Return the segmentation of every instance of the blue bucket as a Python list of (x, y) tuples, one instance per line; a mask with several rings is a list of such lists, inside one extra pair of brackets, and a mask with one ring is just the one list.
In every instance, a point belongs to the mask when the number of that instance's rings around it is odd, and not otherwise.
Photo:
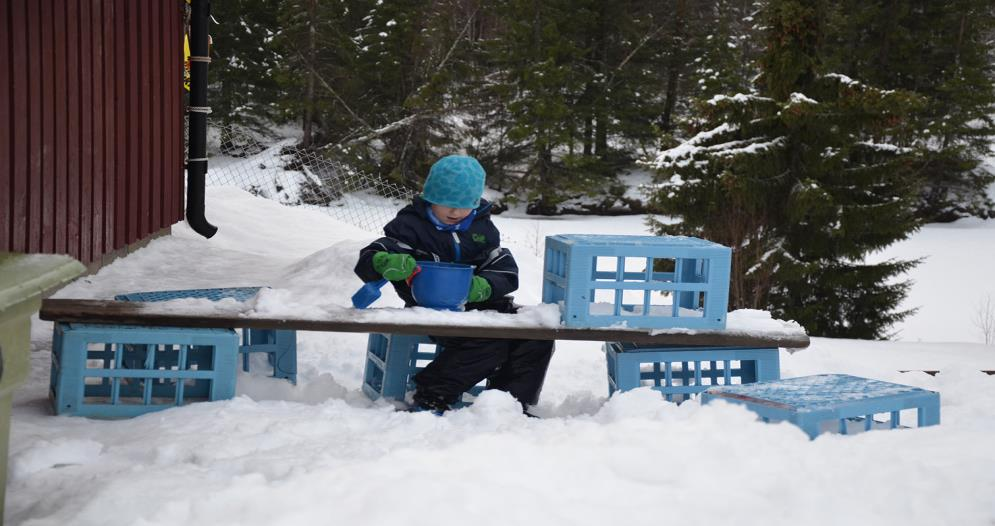
[(442, 310), (461, 310), (466, 300), (473, 275), (473, 267), (463, 264), (426, 261), (417, 263), (421, 271), (412, 279), (411, 288), (414, 297), (419, 306)]

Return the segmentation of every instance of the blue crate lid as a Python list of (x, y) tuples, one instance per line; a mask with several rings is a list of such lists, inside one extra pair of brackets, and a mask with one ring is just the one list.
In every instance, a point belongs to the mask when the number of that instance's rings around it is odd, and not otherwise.
[(857, 402), (870, 399), (931, 392), (915, 387), (841, 374), (823, 374), (747, 384), (709, 388), (707, 393), (721, 397), (729, 396), (749, 402), (770, 403), (781, 405), (802, 412), (823, 410), (847, 402)]
[(207, 299), (213, 301), (229, 298), (242, 302), (252, 299), (262, 287), (237, 287), (232, 288), (190, 289), (185, 290), (151, 291), (129, 293), (116, 295), (114, 299), (120, 301), (149, 302), (167, 301), (178, 299)]
[(685, 236), (644, 236), (573, 234), (559, 234), (561, 235), (548, 236), (570, 245), (574, 244), (600, 246), (632, 246), (636, 245), (653, 246), (661, 246), (699, 248), (727, 248), (722, 245), (695, 237)]

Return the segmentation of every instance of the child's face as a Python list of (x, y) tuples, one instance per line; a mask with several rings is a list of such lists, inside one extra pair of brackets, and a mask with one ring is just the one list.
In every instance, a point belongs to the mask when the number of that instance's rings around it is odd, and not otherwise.
[(436, 218), (446, 224), (453, 225), (458, 223), (465, 218), (471, 213), (472, 209), (468, 208), (452, 208), (435, 204), (431, 204), (431, 209)]

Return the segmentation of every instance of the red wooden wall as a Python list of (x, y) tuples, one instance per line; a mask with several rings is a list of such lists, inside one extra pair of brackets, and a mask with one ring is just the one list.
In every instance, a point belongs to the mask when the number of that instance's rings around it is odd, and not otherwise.
[(183, 219), (183, 142), (182, 34), (183, 0), (1, 0), (0, 5), (0, 233), (0, 251), (67, 253), (88, 264)]

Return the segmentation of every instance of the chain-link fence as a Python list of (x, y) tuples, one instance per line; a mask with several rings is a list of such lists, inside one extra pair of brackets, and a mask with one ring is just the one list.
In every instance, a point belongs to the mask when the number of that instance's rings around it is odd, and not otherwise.
[(407, 188), (387, 181), (378, 176), (363, 173), (321, 156), (313, 151), (296, 147), (297, 139), (270, 140), (239, 127), (222, 126), (211, 122), (208, 131), (208, 152), (210, 158), (206, 184), (236, 186), (257, 195), (293, 206), (302, 206), (320, 210), (342, 221), (374, 233), (380, 233), (384, 224), (394, 217), (397, 211), (411, 200), (413, 192)]

